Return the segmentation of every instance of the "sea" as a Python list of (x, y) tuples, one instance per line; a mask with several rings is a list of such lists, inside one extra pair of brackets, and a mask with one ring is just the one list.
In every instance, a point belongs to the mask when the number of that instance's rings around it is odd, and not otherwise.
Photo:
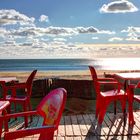
[(36, 69), (40, 71), (59, 71), (76, 70), (88, 70), (88, 66), (91, 65), (100, 70), (140, 70), (140, 58), (97, 58), (95, 59), (0, 59), (0, 71), (30, 71), (34, 69)]

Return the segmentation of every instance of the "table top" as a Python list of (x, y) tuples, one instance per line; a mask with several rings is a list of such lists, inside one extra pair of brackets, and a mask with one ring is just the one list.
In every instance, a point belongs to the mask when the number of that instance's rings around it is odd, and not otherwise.
[(18, 79), (15, 77), (0, 77), (0, 81), (8, 82), (12, 81), (16, 81)]
[(133, 72), (131, 73), (116, 73), (115, 76), (126, 80), (131, 80), (132, 78), (132, 80), (136, 79), (134, 80), (140, 79), (140, 72)]
[(7, 107), (10, 103), (9, 101), (0, 101), (0, 111), (1, 111)]

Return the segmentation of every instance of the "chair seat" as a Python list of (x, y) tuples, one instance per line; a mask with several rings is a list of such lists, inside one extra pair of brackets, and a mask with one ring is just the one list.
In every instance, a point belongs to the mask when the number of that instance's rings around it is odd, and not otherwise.
[(17, 97), (12, 97), (11, 95), (7, 95), (6, 98), (6, 100), (9, 100), (14, 102), (15, 101), (24, 101), (28, 98), (24, 96), (25, 97), (21, 96)]
[(138, 101), (139, 103), (140, 101), (140, 95), (134, 95), (134, 100)]
[(114, 99), (114, 96), (119, 96), (120, 95), (121, 96), (125, 94), (126, 93), (122, 90), (121, 89), (119, 93), (118, 94), (117, 90), (109, 90), (111, 91), (101, 92), (101, 95), (104, 97), (113, 97)]

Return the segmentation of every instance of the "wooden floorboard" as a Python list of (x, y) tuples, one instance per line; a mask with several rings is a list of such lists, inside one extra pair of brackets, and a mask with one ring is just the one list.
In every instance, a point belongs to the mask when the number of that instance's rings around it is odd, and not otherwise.
[[(95, 118), (95, 114), (84, 114), (67, 116), (63, 116), (60, 123), (58, 130), (59, 131), (56, 131), (54, 136), (54, 140), (113, 140), (129, 140), (133, 139), (136, 140), (140, 140), (140, 112), (134, 112), (135, 121), (136, 121), (135, 125), (132, 127), (131, 128), (128, 124), (128, 117), (127, 120), (126, 124), (124, 127), (123, 114), (121, 113), (117, 113), (116, 117), (113, 113), (107, 113), (102, 124), (102, 126), (100, 126)], [(20, 127), (23, 127), (23, 121), (16, 121), (15, 120), (14, 125), (10, 125), (10, 131)], [(33, 122), (29, 125), (33, 126), (40, 125), (40, 124), (42, 121), (43, 120), (38, 117), (34, 117)], [(39, 136), (40, 135), (35, 135), (33, 136), (32, 136), (21, 139), (19, 140), (37, 140)]]

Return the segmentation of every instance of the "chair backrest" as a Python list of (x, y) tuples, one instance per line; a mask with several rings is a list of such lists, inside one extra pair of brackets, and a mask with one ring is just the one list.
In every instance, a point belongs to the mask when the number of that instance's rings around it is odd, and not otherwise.
[(53, 90), (49, 93), (49, 94), (45, 96), (38, 106), (37, 109), (37, 111), (44, 119), (43, 125), (55, 125), (55, 126), (57, 129), (62, 115), (66, 100), (67, 94), (66, 90), (63, 88), (58, 88)]
[(29, 77), (28, 78), (26, 82), (27, 88), (28, 96), (31, 96), (32, 88), (33, 80), (37, 72), (37, 70), (33, 70)]
[(89, 66), (90, 71), (93, 83), (94, 88), (96, 92), (96, 96), (100, 94), (100, 88), (98, 80), (96, 71), (94, 67), (93, 66)]

